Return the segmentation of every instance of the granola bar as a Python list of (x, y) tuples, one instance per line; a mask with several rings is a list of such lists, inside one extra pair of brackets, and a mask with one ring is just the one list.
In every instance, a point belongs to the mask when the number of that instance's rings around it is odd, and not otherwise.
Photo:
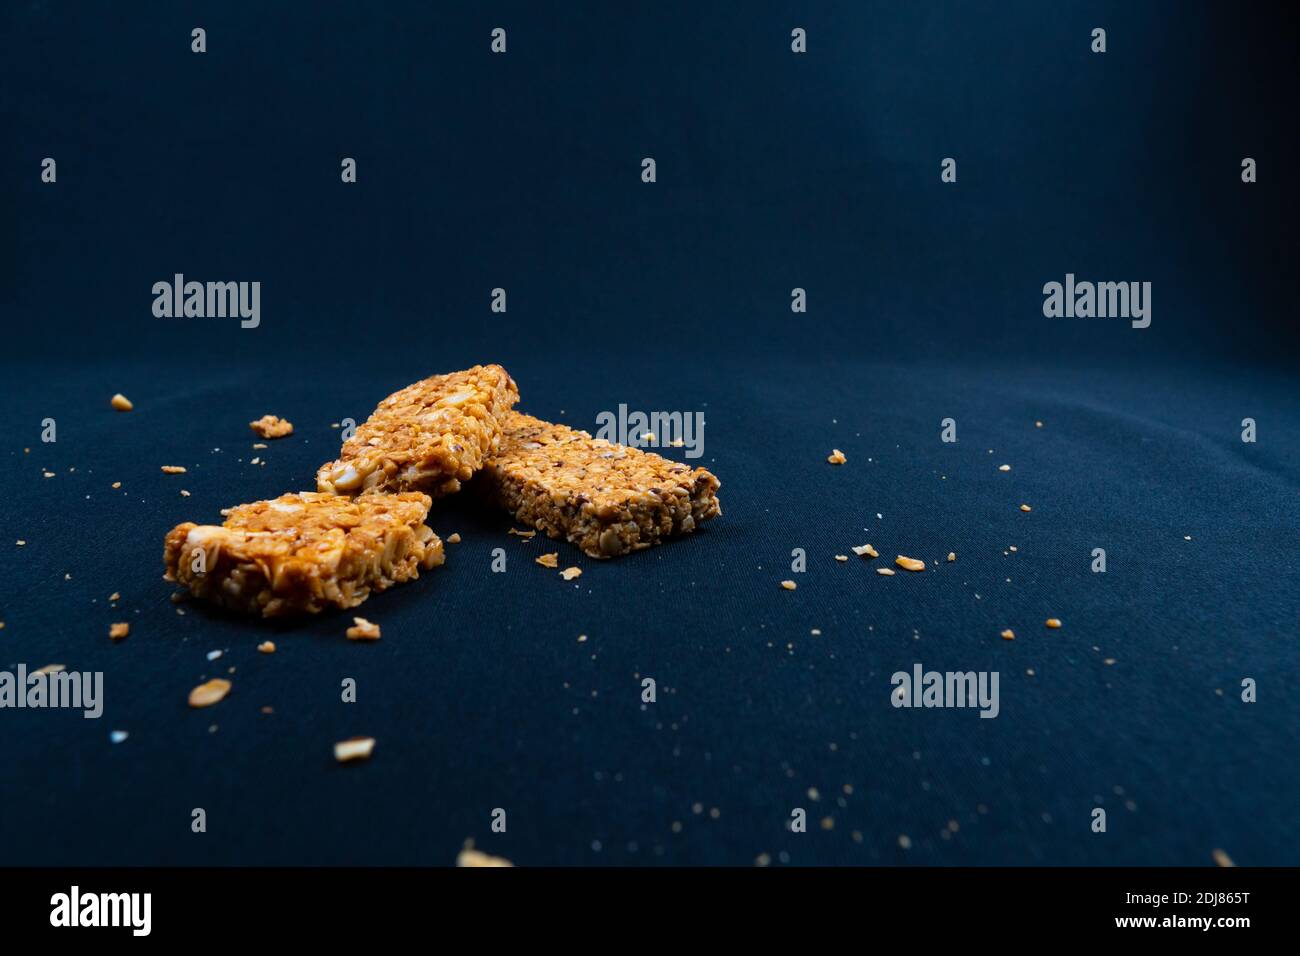
[(422, 493), (350, 497), (301, 491), (224, 510), (222, 526), (181, 523), (165, 537), (165, 578), (186, 586), (194, 595), (235, 610), (270, 617), (306, 612), (315, 613), (331, 605), (346, 609), (360, 604), (373, 592), (418, 577), (419, 571), (443, 564), (443, 542), (423, 523), (432, 501)]
[(343, 446), (339, 459), (321, 466), (317, 474), (318, 491), (349, 494), (367, 491), (423, 491), (435, 497), (456, 492), (498, 448), (501, 430), (500, 421), (520, 397), (516, 384), (500, 365), (488, 365), (443, 375), (436, 375), (402, 389), (382, 401), (370, 417)]
[(712, 473), (652, 454), (592, 437), (589, 433), (513, 412), (506, 416), (500, 454), (486, 462), (480, 480), (488, 495), (522, 522), (556, 538), (564, 538), (594, 558), (607, 558), (650, 547), (669, 537), (693, 531), (699, 523), (722, 513), (716, 493), (720, 483)]

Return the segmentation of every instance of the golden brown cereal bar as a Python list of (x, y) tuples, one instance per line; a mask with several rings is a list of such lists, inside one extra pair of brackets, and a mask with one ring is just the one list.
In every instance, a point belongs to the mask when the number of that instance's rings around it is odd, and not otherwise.
[(194, 595), (235, 610), (270, 617), (304, 612), (316, 613), (328, 606), (347, 608), (361, 604), (372, 592), (418, 577), (419, 571), (443, 564), (443, 542), (423, 523), (432, 501), (422, 493), (349, 497), (302, 491), (225, 510), (222, 526), (182, 523), (165, 536), (165, 578), (186, 586)]
[(506, 418), (500, 454), (486, 462), (480, 480), (488, 495), (522, 522), (557, 538), (564, 538), (595, 558), (608, 558), (648, 547), (669, 537), (693, 531), (699, 523), (722, 513), (716, 493), (720, 483), (708, 470), (674, 462), (652, 453), (594, 438), (586, 432), (512, 412)]
[(516, 384), (500, 365), (489, 365), (429, 378), (413, 384), (384, 399), (369, 418), (343, 446), (339, 459), (321, 466), (317, 474), (319, 491), (347, 494), (369, 491), (423, 491), (435, 497), (454, 492), (482, 466), (484, 460), (497, 451), (501, 430), (500, 420), (520, 397)]

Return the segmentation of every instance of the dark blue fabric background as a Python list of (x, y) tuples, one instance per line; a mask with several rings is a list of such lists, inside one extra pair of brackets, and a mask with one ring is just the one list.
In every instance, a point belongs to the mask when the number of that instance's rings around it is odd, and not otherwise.
[[(0, 423), (0, 667), (54, 663), (106, 673), (106, 715), (0, 710), (0, 863), (450, 863), (466, 837), (521, 864), (788, 863), (1206, 863), (1217, 846), (1244, 865), (1297, 863), (1297, 617), (1300, 444), (1294, 298), (1294, 24), (1263, 4), (1027, 3), (555, 5), (9, 4), (0, 16), (0, 312), (6, 404)], [(337, 452), (339, 422), (415, 378), (481, 361), (506, 364), (530, 413), (591, 429), (602, 409), (704, 410), (706, 465), (721, 477), (724, 516), (695, 537), (612, 563), (505, 535), (510, 521), (463, 496), (437, 503), (429, 523), (462, 536), (444, 567), (364, 605), (384, 640), (362, 647), (342, 638), (349, 614), (271, 626), (172, 604), (161, 576), (161, 538), (177, 521), (216, 521), (220, 507), (310, 486), (317, 465)], [(1001, 716), (890, 707), (890, 673), (924, 667), (1001, 672)], [(1085, 279), (1153, 282), (1153, 324), (1042, 317), (1042, 285), (1070, 271)], [(263, 322), (153, 318), (151, 286), (178, 271), (196, 280), (261, 280)], [(868, 540), (882, 552), (957, 562), (890, 579), (832, 557)], [(232, 695), (205, 712), (186, 708), (188, 688), (234, 665)], [(295, 421), (296, 435), (255, 452), (246, 422), (268, 411)], [(358, 733), (379, 740), (367, 765), (335, 766), (331, 743)], [(568, 585), (530, 559), (554, 548), (585, 575)], [(658, 680), (659, 702), (641, 708), (640, 676)], [(792, 807), (808, 809), (809, 833), (784, 829)], [(359, 183), (339, 183), (341, 157), (358, 158)], [(792, 27), (808, 29), (809, 54), (789, 53)], [(1240, 183), (1241, 157), (1258, 159), (1259, 183)], [(494, 26), (509, 30), (505, 57), (487, 49)], [(1108, 29), (1108, 53), (1088, 52), (1092, 27)], [(939, 183), (944, 156), (958, 158), (958, 184)], [(808, 289), (809, 313), (789, 312), (793, 286)], [(39, 183), (43, 157), (58, 159), (58, 184)], [(1259, 703), (1239, 701), (1241, 678), (1258, 680)], [(495, 286), (508, 289), (509, 313), (488, 311)], [(358, 703), (339, 703), (342, 678), (358, 680)], [(1092, 548), (1107, 549), (1109, 573), (1089, 572)], [(117, 390), (137, 403), (129, 416), (107, 408)], [(208, 53), (190, 53), (192, 27), (208, 30)], [(1108, 809), (1108, 833), (1089, 832), (1094, 806)], [(658, 183), (640, 182), (641, 157), (657, 159)], [(208, 833), (190, 833), (191, 808), (207, 809)], [(508, 810), (508, 833), (489, 832), (492, 808)], [(957, 419), (959, 443), (938, 441), (944, 417)], [(108, 623), (126, 619), (132, 636), (112, 645)], [(58, 443), (40, 443), (42, 418), (58, 421)], [(1258, 443), (1239, 441), (1245, 416), (1259, 421)], [(494, 547), (510, 556), (506, 575), (488, 571)], [(790, 573), (793, 547), (808, 550), (808, 572)]]

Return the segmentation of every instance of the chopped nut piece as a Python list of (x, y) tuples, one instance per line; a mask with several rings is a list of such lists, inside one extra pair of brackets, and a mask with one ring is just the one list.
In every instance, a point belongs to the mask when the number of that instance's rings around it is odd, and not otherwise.
[(513, 863), (505, 858), (492, 856), (471, 848), (466, 848), (457, 855), (456, 867), (480, 867), (497, 868), (514, 867)]
[(781, 587), (787, 590), (792, 591), (797, 588), (797, 584), (792, 580), (784, 580), (780, 582)]
[(1006, 640), (1013, 640), (1015, 637), (1014, 631), (1008, 628), (1001, 632), (1001, 637)]
[(880, 556), (870, 543), (859, 546), (853, 546), (851, 550), (857, 555), (861, 557), (865, 557), (874, 558)]
[(120, 393), (116, 393), (111, 398), (110, 403), (112, 408), (120, 412), (131, 411), (133, 408), (133, 404), (130, 400)]
[(838, 449), (833, 449), (831, 454), (827, 458), (827, 462), (834, 465), (840, 465), (846, 462), (846, 456)]
[(919, 572), (924, 571), (926, 566), (923, 561), (900, 555), (896, 557), (895, 565), (911, 572)]
[(183, 466), (165, 465), (160, 467), (165, 474), (184, 474), (188, 470)]
[(257, 649), (260, 653), (267, 654), (275, 653), (276, 649), (276, 644), (272, 641), (268, 640), (257, 645)]
[(119, 622), (110, 624), (109, 637), (114, 640), (121, 640), (129, 635), (130, 626), (128, 622)]
[(1027, 504), (1020, 504), (1020, 510), (1027, 513), (1031, 511), (1031, 507)]
[(561, 575), (565, 581), (569, 581), (579, 577), (582, 573), (581, 568), (574, 566), (562, 570)]
[(222, 700), (230, 692), (232, 685), (230, 681), (220, 678), (214, 678), (192, 689), (188, 698), (189, 707), (198, 708), (211, 706)]
[(947, 562), (955, 562), (956, 558), (955, 552), (949, 552), (947, 556)]
[(274, 439), (284, 437), (293, 433), (294, 427), (292, 423), (275, 415), (267, 414), (249, 424), (251, 429), (260, 437), (266, 439)]
[(544, 567), (553, 569), (558, 567), (558, 553), (549, 553), (538, 556), (534, 562)]
[(334, 755), (337, 762), (342, 763), (368, 759), (372, 754), (375, 744), (375, 739), (370, 737), (354, 737), (335, 743), (334, 748)]
[(892, 568), (886, 567), (879, 567), (875, 569), (877, 573), (884, 576), (894, 576), (895, 572)]
[(457, 544), (461, 542), (461, 535), (458, 533), (453, 533), (446, 538), (447, 542), (453, 544)]
[(378, 625), (362, 617), (354, 617), (354, 626), (346, 629), (346, 635), (349, 640), (377, 640), (381, 638), (381, 629)]
[(1060, 620), (1056, 618), (1048, 618), (1045, 623), (1046, 627), (1053, 629), (1059, 629), (1062, 625)]

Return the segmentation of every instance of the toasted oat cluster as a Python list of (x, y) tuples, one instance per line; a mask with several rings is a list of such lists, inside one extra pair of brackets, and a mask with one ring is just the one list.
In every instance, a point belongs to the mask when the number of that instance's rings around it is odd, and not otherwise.
[(565, 538), (594, 558), (608, 558), (648, 547), (669, 537), (693, 531), (700, 522), (720, 515), (717, 478), (706, 470), (671, 461), (655, 454), (593, 438), (586, 432), (512, 412), (506, 418), (500, 454), (488, 461), (479, 480), (489, 496), (523, 522), (555, 538)]
[(256, 420), (249, 423), (250, 427), (255, 434), (264, 439), (274, 439), (288, 436), (293, 433), (294, 427), (292, 423), (275, 415), (267, 414)]
[(370, 593), (418, 577), (419, 571), (443, 564), (443, 544), (424, 523), (432, 499), (420, 493), (350, 497), (302, 491), (225, 510), (223, 525), (178, 524), (165, 538), (165, 578), (186, 586), (194, 595), (235, 610), (270, 617), (301, 613), (316, 613), (329, 606), (348, 608), (361, 604)]
[(429, 378), (406, 387), (383, 400), (369, 418), (343, 446), (340, 457), (318, 469), (317, 483), (319, 491), (346, 494), (370, 491), (423, 491), (435, 497), (455, 492), (498, 450), (502, 418), (520, 398), (516, 384), (500, 365), (489, 365)]

